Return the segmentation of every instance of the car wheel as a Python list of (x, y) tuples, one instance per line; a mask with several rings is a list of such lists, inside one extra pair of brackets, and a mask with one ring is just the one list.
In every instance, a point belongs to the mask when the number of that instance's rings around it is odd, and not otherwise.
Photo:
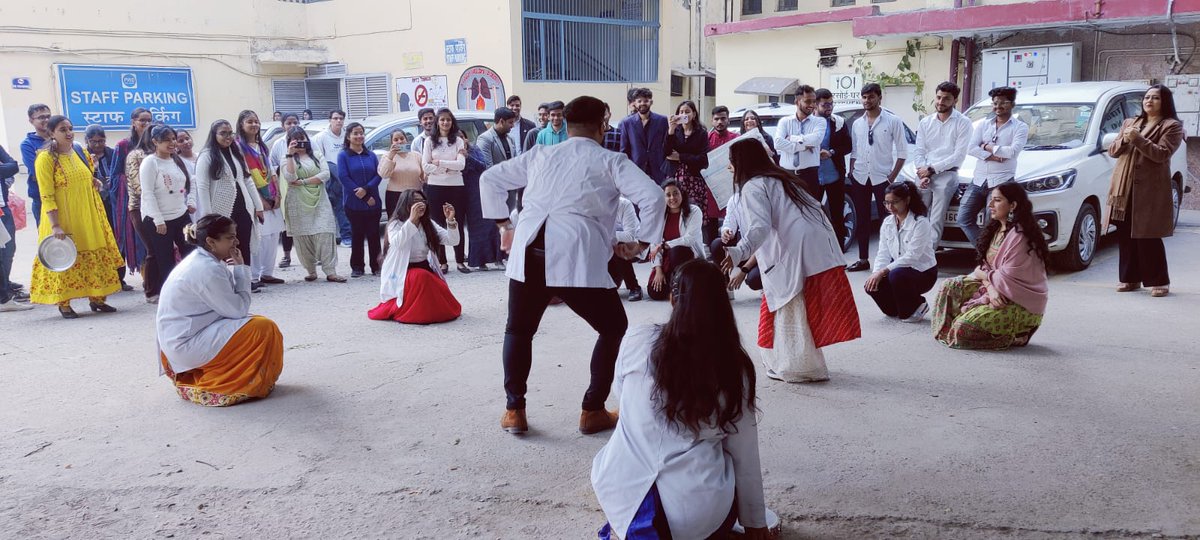
[(847, 198), (844, 204), (843, 215), (843, 226), (846, 231), (847, 236), (842, 241), (842, 248), (843, 252), (847, 252), (855, 237), (855, 231), (856, 217), (854, 208), (852, 202)]
[(1098, 244), (1100, 232), (1098, 213), (1093, 205), (1085, 202), (1081, 208), (1075, 223), (1070, 240), (1065, 250), (1057, 254), (1057, 266), (1061, 269), (1069, 271), (1079, 271), (1087, 268), (1094, 258)]
[(1178, 225), (1183, 192), (1181, 188), (1182, 179), (1178, 181), (1172, 181), (1171, 186), (1171, 190), (1173, 214), (1173, 227)]

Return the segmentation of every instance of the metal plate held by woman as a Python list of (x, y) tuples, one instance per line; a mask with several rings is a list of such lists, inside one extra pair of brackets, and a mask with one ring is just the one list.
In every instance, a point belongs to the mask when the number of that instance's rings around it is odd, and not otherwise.
[(52, 271), (59, 272), (66, 271), (74, 265), (77, 259), (78, 252), (75, 244), (69, 236), (61, 240), (49, 235), (40, 244), (38, 250), (38, 259), (44, 267)]

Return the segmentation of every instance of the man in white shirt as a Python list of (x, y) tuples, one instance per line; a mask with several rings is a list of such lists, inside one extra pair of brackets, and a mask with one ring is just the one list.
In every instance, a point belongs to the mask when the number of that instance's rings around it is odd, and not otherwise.
[(982, 228), (977, 222), (977, 217), (986, 205), (991, 190), (1002, 183), (1014, 181), (1018, 156), (1026, 145), (1028, 134), (1028, 125), (1015, 116), (1013, 112), (1017, 90), (1012, 87), (998, 87), (988, 91), (992, 100), (995, 117), (975, 127), (968, 146), (968, 154), (978, 159), (972, 184), (962, 196), (956, 221), (972, 245), (976, 244)]
[(821, 155), (821, 144), (825, 136), (827, 120), (814, 114), (817, 102), (815, 89), (808, 85), (801, 85), (795, 93), (796, 114), (780, 120), (775, 131), (774, 140), (775, 149), (780, 154), (780, 166), (794, 172), (808, 184), (806, 187), (811, 194), (815, 193), (819, 182), (819, 167)]
[[(585, 435), (614, 428), (617, 417), (603, 408), (612, 383), (617, 355), (628, 322), (607, 264), (614, 252), (628, 260), (650, 245), (661, 242), (665, 219), (665, 201), (662, 189), (625, 156), (602, 147), (605, 103), (591, 96), (581, 96), (566, 106), (564, 114), (569, 137), (561, 145), (538, 145), (518, 157), (496, 165), (484, 172), (481, 178), (481, 204), (484, 218), (496, 220), (503, 233), (502, 245), (511, 251), (506, 275), (510, 278), (507, 321), (503, 354), (507, 402), (501, 428), (516, 435), (528, 430), (525, 395), (532, 361), (532, 340), (552, 295), (561, 298), (571, 310), (586, 320), (599, 334), (591, 359), (591, 383), (584, 397), (579, 429)], [(633, 242), (616, 243), (614, 235), (620, 196), (624, 196), (640, 208), (643, 220)], [(514, 232), (506, 202), (509, 190), (524, 188), (523, 206)]]
[(850, 193), (855, 211), (855, 235), (858, 246), (858, 260), (847, 267), (847, 271), (862, 271), (870, 268), (870, 263), (867, 259), (871, 229), (871, 202), (873, 196), (879, 216), (886, 216), (883, 204), (886, 188), (897, 177), (907, 158), (907, 148), (903, 123), (897, 116), (881, 108), (882, 90), (877, 83), (869, 83), (863, 86), (861, 93), (864, 114), (853, 122), (851, 127), (852, 149), (850, 164)]
[(967, 117), (955, 109), (961, 89), (953, 82), (946, 81), (937, 86), (934, 103), (935, 112), (920, 121), (913, 159), (917, 175), (917, 184), (923, 201), (929, 210), (933, 246), (936, 250), (944, 229), (947, 209), (959, 186), (957, 171), (965, 159), (972, 131), (972, 123)]
[(411, 151), (421, 154), (423, 150), (423, 144), (432, 135), (436, 122), (436, 113), (434, 109), (426, 107), (419, 110), (418, 117), (422, 130), (413, 140)]
[(343, 126), (346, 115), (343, 110), (332, 110), (329, 115), (329, 125), (327, 129), (316, 136), (312, 141), (314, 148), (328, 164), (330, 178), (326, 185), (326, 189), (338, 228), (338, 236), (342, 247), (349, 247), (351, 238), (351, 231), (350, 224), (343, 207), (343, 190), (341, 182), (337, 179), (337, 161), (344, 142)]

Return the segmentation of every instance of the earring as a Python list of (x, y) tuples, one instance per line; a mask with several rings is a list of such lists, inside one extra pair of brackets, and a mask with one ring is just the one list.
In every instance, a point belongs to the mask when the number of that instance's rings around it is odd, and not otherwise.
[(1007, 218), (1007, 221), (1012, 222), (1014, 219), (1014, 212), (1009, 211)]

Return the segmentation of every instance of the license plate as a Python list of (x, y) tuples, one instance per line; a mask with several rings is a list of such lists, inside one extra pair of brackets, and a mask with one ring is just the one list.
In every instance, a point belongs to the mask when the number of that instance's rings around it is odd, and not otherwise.
[[(957, 210), (951, 210), (947, 212), (945, 218), (945, 223), (950, 224), (957, 224)], [(983, 212), (977, 215), (976, 224), (981, 227), (984, 225), (985, 221)]]

